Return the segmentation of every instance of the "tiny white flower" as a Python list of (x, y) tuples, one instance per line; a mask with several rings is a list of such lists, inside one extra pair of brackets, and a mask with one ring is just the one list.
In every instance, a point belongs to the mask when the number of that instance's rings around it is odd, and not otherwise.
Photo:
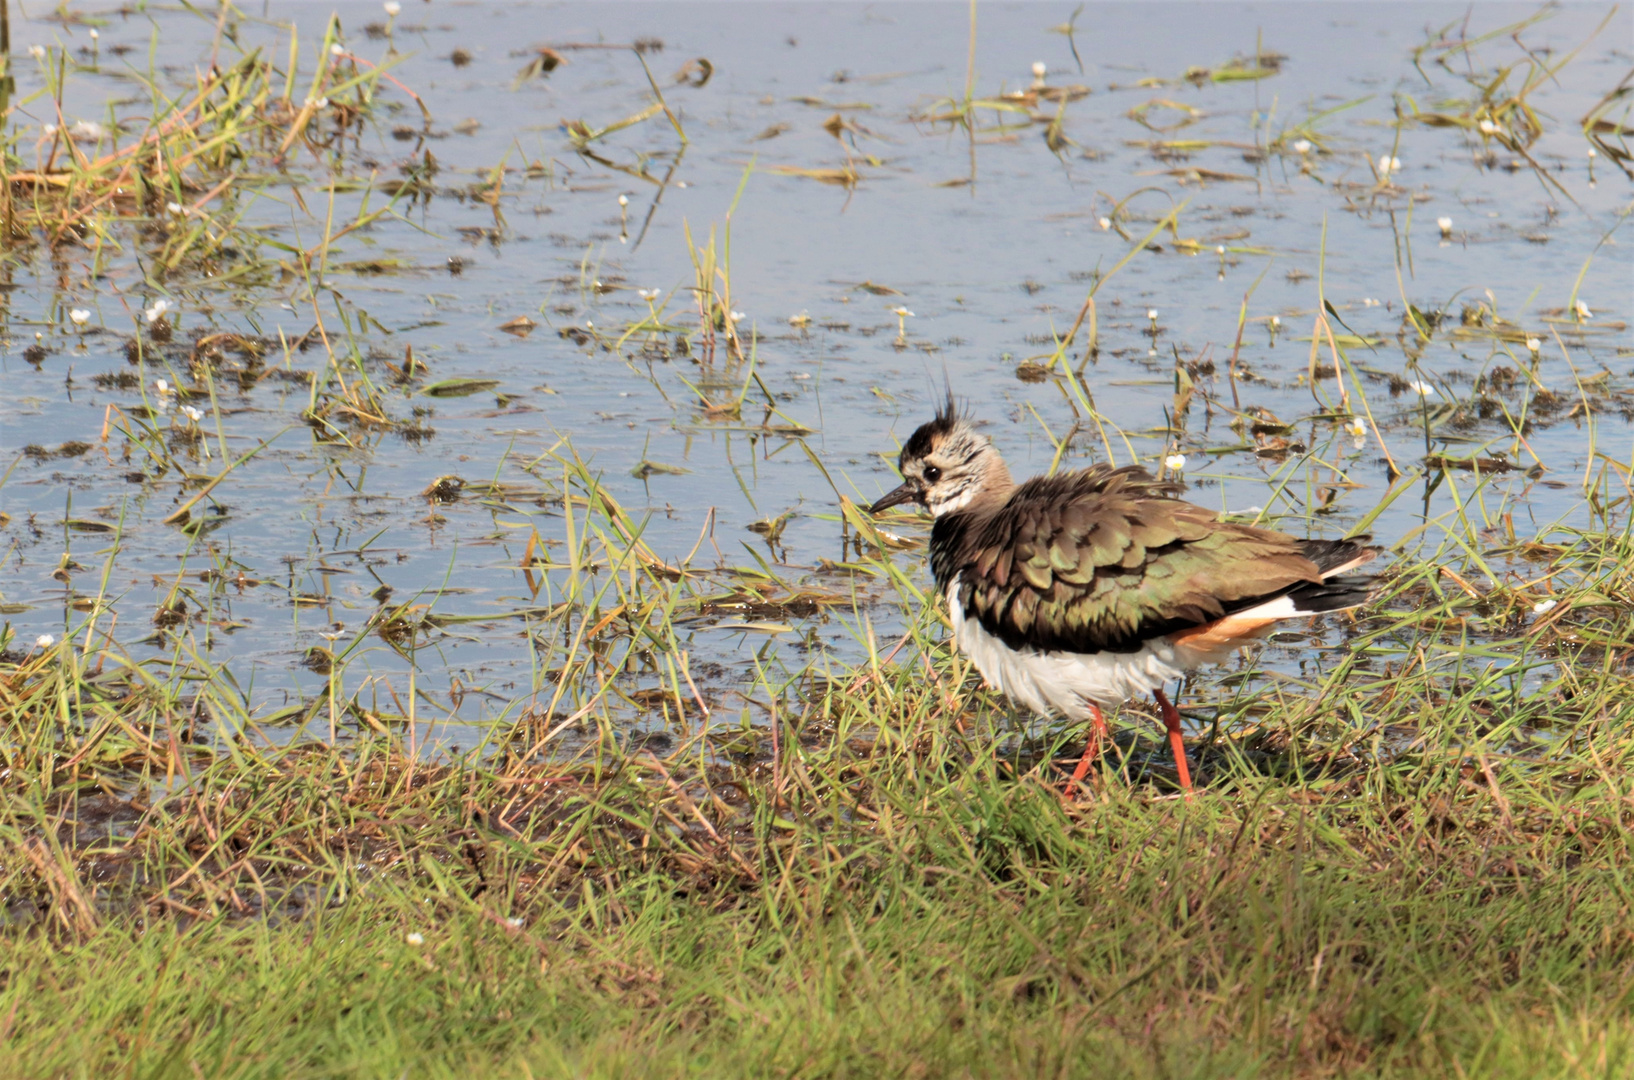
[(313, 103), (315, 108), (319, 110), (325, 109), (329, 106), (329, 102), (326, 96), (316, 99)]
[(507, 926), (519, 929), (524, 926), (524, 918), (513, 916), (506, 919)]
[(336, 43), (331, 46), (330, 52), (333, 56), (340, 57), (345, 55), (345, 49), (341, 44)]
[(1596, 148), (1590, 147), (1587, 152), (1587, 156), (1592, 160), (1598, 156)]
[(1278, 315), (1272, 315), (1270, 322), (1273, 329), (1280, 329), (1282, 325), (1282, 321)]
[(1400, 159), (1389, 155), (1382, 155), (1378, 161), (1378, 170), (1381, 175), (1387, 176), (1393, 172), (1401, 169), (1401, 164)]
[(684, 189), (688, 187), (687, 182), (683, 181), (677, 181), (677, 188)]
[(181, 215), (184, 209), (181, 203), (172, 201), (166, 204), (166, 211), (173, 215)]
[(33, 45), (28, 48), (28, 52), (31, 57), (37, 60), (45, 58), (46, 50), (43, 46), (37, 45)]
[(637, 289), (638, 296), (645, 300), (654, 300), (659, 294), (659, 289)]
[(52, 137), (58, 132), (58, 125), (48, 123), (42, 126), (42, 133), (47, 137)]
[(89, 320), (91, 316), (91, 312), (86, 309), (76, 308), (69, 311), (69, 317), (72, 323), (77, 326), (84, 326)]
[(1366, 424), (1362, 418), (1358, 417), (1354, 417), (1344, 425), (1345, 430), (1355, 438), (1359, 439), (1364, 438), (1367, 432)]
[(1184, 469), (1188, 460), (1184, 454), (1171, 454), (1164, 458), (1164, 465), (1169, 469), (1175, 471), (1180, 471)]
[(189, 420), (195, 423), (203, 419), (204, 413), (196, 407), (190, 406), (182, 406), (181, 411)]
[(1409, 384), (1409, 388), (1421, 396), (1426, 397), (1434, 395), (1437, 393), (1434, 387), (1427, 382), (1415, 380)]
[(1525, 344), (1529, 352), (1535, 354), (1540, 351), (1542, 342), (1538, 337), (1527, 337)]
[(1225, 246), (1221, 245), (1217, 245), (1216, 250), (1217, 255), (1224, 256), (1226, 252)]
[(172, 389), (169, 383), (163, 379), (157, 379), (154, 385), (156, 392), (162, 395), (171, 393)]
[(37, 637), (35, 643), (36, 647), (43, 649), (51, 648), (55, 643), (55, 639), (53, 635), (49, 634), (42, 634)]
[(1292, 144), (1292, 148), (1298, 155), (1306, 155), (1312, 150), (1313, 145), (1309, 140), (1301, 139)]
[(1542, 615), (1548, 612), (1558, 605), (1558, 601), (1552, 598), (1537, 601), (1533, 606), (1532, 610), (1536, 614)]
[(594, 324), (592, 320), (587, 320), (585, 325), (587, 329), (594, 329)]
[(621, 207), (627, 207), (629, 200), (627, 195), (621, 194), (618, 198), (618, 202)]
[(1158, 320), (1158, 313), (1156, 309), (1148, 309), (1147, 316), (1148, 320), (1154, 323)]
[(1103, 216), (1098, 219), (1098, 225), (1103, 231), (1110, 230), (1112, 223), (1110, 218)]
[(1363, 306), (1366, 307), (1381, 306), (1381, 301), (1374, 298), (1363, 298)]
[(106, 129), (100, 124), (85, 120), (79, 120), (70, 129), (70, 136), (77, 140), (96, 141), (103, 137), (106, 133)]
[(406, 935), (405, 940), (409, 945), (418, 947), (424, 944), (424, 938), (422, 934), (418, 932), (412, 932)]
[(169, 301), (161, 298), (155, 301), (151, 306), (144, 310), (146, 321), (151, 324), (156, 322), (170, 310), (171, 306)]
[(1499, 125), (1489, 119), (1482, 119), (1478, 124), (1478, 130), (1484, 135), (1490, 136), (1498, 134), (1501, 129)]
[(93, 27), (89, 32), (89, 36), (91, 40), (95, 41), (99, 39), (99, 31)]
[(1582, 300), (1576, 302), (1575, 310), (1576, 314), (1580, 319), (1587, 320), (1592, 318), (1592, 314), (1590, 310)]
[(383, 7), (387, 15), (394, 18), (401, 13), (401, 4), (396, 0), (386, 0)]
[(1442, 216), (1437, 218), (1437, 225), (1443, 236), (1451, 233), (1453, 225), (1453, 221), (1451, 217), (1447, 216)]
[(909, 317), (913, 317), (914, 313), (905, 307), (900, 306), (895, 308), (891, 309), (893, 314), (895, 314), (902, 318)]
[(736, 323), (744, 319), (746, 316), (744, 312), (734, 310), (728, 313), (729, 320), (734, 323)]

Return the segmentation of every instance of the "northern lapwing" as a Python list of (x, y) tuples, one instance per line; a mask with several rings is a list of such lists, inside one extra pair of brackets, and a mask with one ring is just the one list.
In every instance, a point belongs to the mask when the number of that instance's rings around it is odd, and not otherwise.
[(1082, 780), (1108, 731), (1102, 712), (1141, 694), (1154, 693), (1165, 723), (1181, 786), (1192, 790), (1178, 713), (1163, 691), (1164, 684), (1205, 663), (1219, 662), (1289, 619), (1354, 608), (1366, 601), (1374, 579), (1349, 573), (1379, 554), (1361, 538), (1306, 541), (1275, 531), (1232, 522), (1178, 497), (1181, 486), (1134, 467), (1096, 466), (1015, 483), (998, 451), (960, 414), (951, 399), (903, 445), (899, 465), (903, 483), (868, 508), (871, 515), (909, 501), (927, 506), (934, 518), (929, 548), (933, 576), (948, 604), (955, 641), (991, 686), (1030, 711), (1091, 723), (1092, 729), (1068, 788)]

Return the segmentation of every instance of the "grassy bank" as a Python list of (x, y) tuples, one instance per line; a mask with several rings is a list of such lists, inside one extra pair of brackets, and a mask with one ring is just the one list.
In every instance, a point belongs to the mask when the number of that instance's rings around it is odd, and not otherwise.
[[(398, 762), (361, 770), (309, 761), (244, 787), (243, 801), (326, 800), (332, 812), (303, 819), (197, 801), (152, 827), (187, 852), (279, 844), (309, 850), (318, 884), (283, 889), (279, 918), (234, 918), (227, 890), (220, 915), (200, 918), (163, 899), (73, 931), (46, 923), (7, 938), (4, 1067), (7, 1075), (642, 1075), (1622, 1076), (1630, 1061), (1626, 800), (1598, 777), (1551, 799), (1506, 771), (1499, 790), (1449, 772), (1427, 790), (1380, 791), (1364, 781), (1315, 791), (1245, 776), (1191, 805), (1111, 784), (1100, 799), (1067, 808), (1035, 778), (945, 759), (911, 771), (905, 762), (826, 775), (791, 765), (797, 797), (780, 809), (755, 788), (736, 823), (686, 820), (696, 803), (633, 760), (599, 783), (565, 782), (517, 828), (490, 810), (502, 794), (528, 789), (472, 771), (427, 773), (406, 789)], [(12, 902), (55, 914), (95, 886), (67, 871), (48, 843), (6, 844)], [(865, 789), (878, 820), (848, 827), (823, 812)], [(215, 866), (169, 891), (206, 891)], [(191, 866), (179, 857), (164, 872), (185, 879)]]

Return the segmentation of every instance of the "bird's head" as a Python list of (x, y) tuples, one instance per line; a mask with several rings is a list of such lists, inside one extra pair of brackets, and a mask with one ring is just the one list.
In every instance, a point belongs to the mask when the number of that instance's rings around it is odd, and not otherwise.
[(978, 433), (967, 418), (960, 415), (951, 396), (932, 420), (920, 426), (903, 446), (898, 464), (903, 483), (872, 505), (868, 511), (874, 515), (891, 506), (911, 501), (921, 503), (936, 517), (962, 510), (976, 502), (1005, 497), (1013, 486), (1006, 464), (986, 436)]

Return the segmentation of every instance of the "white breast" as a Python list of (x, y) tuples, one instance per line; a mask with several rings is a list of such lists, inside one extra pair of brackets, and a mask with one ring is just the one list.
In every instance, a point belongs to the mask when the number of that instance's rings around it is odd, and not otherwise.
[(973, 618), (967, 619), (959, 600), (959, 580), (956, 575), (947, 589), (956, 645), (970, 658), (990, 685), (1026, 708), (1043, 715), (1060, 715), (1076, 721), (1089, 718), (1086, 701), (1110, 709), (1133, 697), (1141, 696), (1180, 676), (1189, 665), (1165, 639), (1133, 652), (1076, 653), (1028, 648), (1011, 649)]

